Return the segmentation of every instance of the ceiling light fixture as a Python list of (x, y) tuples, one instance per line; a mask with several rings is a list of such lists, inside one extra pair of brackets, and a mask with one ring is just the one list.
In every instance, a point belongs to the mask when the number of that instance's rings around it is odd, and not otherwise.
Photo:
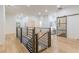
[(57, 5), (58, 10), (59, 9), (62, 9), (61, 5)]

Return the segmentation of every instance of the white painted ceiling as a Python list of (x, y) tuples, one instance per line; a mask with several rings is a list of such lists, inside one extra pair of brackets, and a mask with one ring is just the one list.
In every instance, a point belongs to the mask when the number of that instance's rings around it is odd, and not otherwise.
[[(12, 6), (9, 5), (5, 6), (5, 10), (6, 14), (11, 15), (23, 14), (28, 15), (38, 15), (39, 12), (41, 12), (41, 15), (45, 15), (53, 13), (57, 11), (57, 5), (32, 5), (28, 6), (24, 5), (16, 5)], [(68, 5), (64, 5), (60, 7), (65, 8), (69, 8), (74, 7), (76, 6), (70, 5), (72, 6)], [(45, 12), (46, 8), (48, 11), (49, 12)]]

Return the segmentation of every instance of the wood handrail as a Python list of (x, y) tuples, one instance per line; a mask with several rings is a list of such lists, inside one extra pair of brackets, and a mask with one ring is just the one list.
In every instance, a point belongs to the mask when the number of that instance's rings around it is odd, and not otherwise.
[(50, 28), (39, 27), (34, 27), (37, 28), (44, 29), (48, 29)]
[(44, 27), (27, 27), (30, 28), (40, 28), (45, 29), (49, 29), (49, 26), (48, 28)]

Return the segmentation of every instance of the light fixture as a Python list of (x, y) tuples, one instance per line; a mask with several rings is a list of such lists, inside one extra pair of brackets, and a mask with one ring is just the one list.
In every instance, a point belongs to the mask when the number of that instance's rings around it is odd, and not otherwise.
[(46, 10), (45, 8), (45, 12), (48, 12), (47, 8)]
[(62, 6), (61, 5), (57, 5), (58, 10), (59, 9), (62, 9)]

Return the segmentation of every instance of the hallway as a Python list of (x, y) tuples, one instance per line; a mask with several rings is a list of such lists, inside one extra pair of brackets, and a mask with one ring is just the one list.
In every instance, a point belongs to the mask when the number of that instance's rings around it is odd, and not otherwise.
[[(42, 52), (43, 53), (60, 53), (58, 52), (63, 53), (73, 53), (71, 52), (75, 53), (77, 52), (78, 54), (79, 51), (79, 41), (75, 40), (74, 41), (72, 40), (67, 39), (63, 37), (57, 37), (52, 35), (52, 42), (51, 40), (52, 44), (51, 42), (52, 46), (51, 47)], [(18, 39), (16, 39), (15, 35), (11, 34), (13, 35), (7, 35), (5, 44), (1, 45), (0, 46), (0, 52), (1, 52), (5, 53), (3, 52), (10, 53), (19, 53), (17, 52), (22, 53), (29, 53), (27, 49), (23, 46), (24, 45), (20, 43)]]

